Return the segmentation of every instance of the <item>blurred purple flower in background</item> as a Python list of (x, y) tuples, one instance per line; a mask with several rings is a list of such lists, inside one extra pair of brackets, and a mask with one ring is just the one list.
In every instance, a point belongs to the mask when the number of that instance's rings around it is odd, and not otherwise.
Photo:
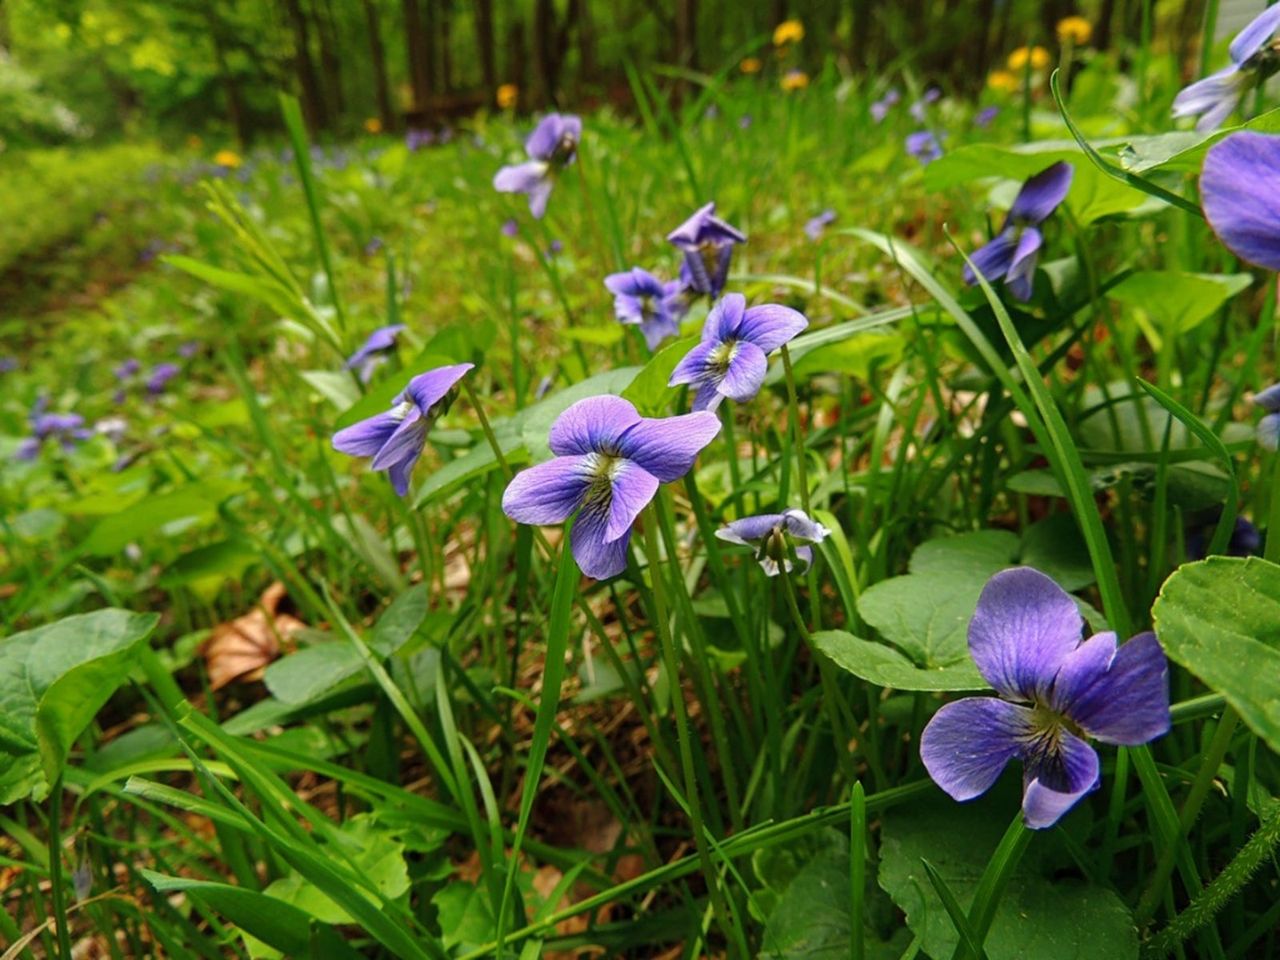
[(360, 348), (347, 359), (345, 366), (356, 373), (361, 383), (368, 383), (378, 366), (385, 362), (395, 349), (399, 335), (407, 328), (402, 324), (384, 326), (374, 330), (366, 339)]
[(964, 272), (965, 283), (976, 284), (975, 269), (992, 284), (1003, 278), (1010, 291), (1018, 300), (1029, 300), (1033, 291), (1033, 279), (1039, 252), (1043, 244), (1043, 236), (1038, 227), (1053, 213), (1066, 197), (1072, 181), (1074, 167), (1066, 161), (1059, 161), (1028, 179), (1021, 188), (999, 233), (970, 257), (974, 269), (966, 265)]
[(631, 270), (609, 275), (604, 280), (605, 287), (614, 295), (615, 318), (624, 325), (639, 325), (649, 349), (653, 352), (664, 338), (679, 335), (679, 320), (685, 311), (682, 285), (677, 281), (663, 282), (644, 269), (637, 267)]
[(750, 114), (743, 114), (739, 119), (738, 124), (739, 128), (744, 130), (748, 129), (752, 125), (753, 119)]
[(921, 98), (912, 104), (909, 109), (911, 115), (918, 123), (924, 123), (927, 115), (927, 108), (938, 101), (941, 97), (941, 90), (936, 87), (930, 87), (924, 93)]
[(188, 340), (180, 344), (177, 349), (178, 355), (185, 359), (189, 359), (197, 355), (201, 348), (201, 344), (199, 340)]
[(380, 236), (374, 236), (369, 239), (364, 248), (364, 252), (365, 256), (373, 256), (382, 250), (384, 246), (384, 242)]
[(1276, 204), (1280, 195), (1280, 138), (1246, 130), (1230, 135), (1213, 146), (1206, 154), (1200, 180), (1201, 201), (1208, 222), (1223, 244), (1236, 255), (1252, 264), (1272, 270), (1280, 270), (1280, 207)]
[[(1239, 557), (1258, 556), (1262, 555), (1263, 542), (1261, 533), (1251, 521), (1242, 516), (1237, 516), (1225, 549), (1225, 556)], [(1221, 511), (1206, 521), (1190, 527), (1185, 535), (1185, 547), (1188, 558), (1193, 561), (1205, 559), (1209, 554), (1209, 548)]]
[(870, 115), (876, 124), (881, 124), (888, 114), (891, 108), (900, 102), (901, 95), (897, 88), (890, 87), (881, 98), (870, 105)]
[(999, 108), (995, 106), (988, 106), (979, 111), (974, 117), (974, 125), (980, 129), (985, 129), (990, 126), (999, 113)]
[(494, 177), (493, 187), (500, 192), (527, 194), (531, 213), (536, 219), (544, 216), (555, 173), (574, 161), (582, 132), (581, 120), (577, 116), (552, 113), (544, 117), (526, 141), (525, 150), (530, 159), (524, 163), (502, 167)]
[(1119, 647), (1114, 632), (1099, 633), (1082, 642), (1083, 619), (1074, 600), (1050, 578), (1027, 566), (996, 573), (984, 587), (967, 632), (970, 651), (978, 669), (999, 697), (970, 697), (946, 704), (932, 717), (921, 737), (919, 753), (931, 778), (949, 795), (960, 802), (978, 797), (993, 785), (1011, 759), (1021, 759), (1024, 769), (1023, 816), (1028, 828), (1048, 828), (1101, 782), (1098, 754), (1081, 737), (1086, 735), (1110, 744), (1137, 746), (1164, 735), (1170, 726), (1167, 661), (1154, 633), (1142, 633)]
[(667, 240), (685, 253), (685, 257), (680, 278), (695, 292), (715, 297), (722, 291), (726, 281), (734, 245), (746, 242), (746, 236), (740, 231), (715, 216), (715, 203), (711, 202), (698, 209), (692, 216), (668, 235)]
[(19, 365), (18, 361), (15, 357), (7, 356), (0, 356), (0, 373), (7, 373), (18, 369)]
[(34, 403), (28, 417), (31, 435), (22, 441), (14, 455), (16, 460), (29, 461), (35, 459), (46, 440), (57, 440), (65, 451), (73, 449), (76, 443), (92, 436), (92, 431), (85, 429), (83, 416), (73, 413), (47, 413), (47, 397), (41, 396)]
[(540, 525), (559, 524), (577, 512), (571, 535), (572, 554), (582, 572), (598, 580), (615, 576), (624, 570), (633, 521), (656, 493), (660, 484), (682, 478), (692, 467), (700, 451), (719, 433), (720, 423), (713, 413), (696, 413), (661, 419), (642, 418), (630, 402), (611, 394), (580, 400), (562, 413), (551, 428), (547, 443), (556, 457), (518, 473), (503, 494), (503, 511), (519, 523)]
[(180, 368), (176, 364), (169, 362), (163, 362), (153, 367), (146, 381), (146, 391), (153, 396), (157, 396), (163, 393), (167, 388), (168, 383), (180, 373)]
[(411, 128), (406, 131), (405, 138), (405, 145), (410, 152), (416, 152), (424, 148), (432, 145), (435, 141), (435, 135), (433, 131), (426, 129), (415, 129)]
[(425, 446), (427, 436), (436, 419), (447, 410), (455, 394), (455, 385), (475, 365), (464, 363), (432, 369), (411, 379), (405, 390), (394, 399), (391, 410), (366, 419), (337, 432), (332, 439), (332, 446), (340, 452), (357, 457), (372, 457), (371, 468), (376, 471), (387, 471), (397, 495), (405, 496), (408, 491), (410, 475)]
[(1172, 114), (1175, 118), (1198, 116), (1197, 129), (1203, 133), (1217, 129), (1235, 109), (1244, 92), (1251, 84), (1263, 82), (1280, 68), (1280, 54), (1270, 42), (1280, 28), (1280, 5), (1272, 5), (1262, 12), (1235, 37), (1229, 47), (1230, 64), (1223, 69), (1184, 88), (1173, 101)]
[(139, 360), (135, 358), (129, 358), (119, 364), (114, 368), (113, 373), (117, 380), (125, 381), (133, 377), (140, 371), (141, 365)]
[(1270, 451), (1275, 451), (1280, 445), (1280, 384), (1275, 384), (1259, 392), (1252, 397), (1252, 403), (1267, 412), (1259, 421), (1256, 428), (1256, 435), (1259, 445)]
[(826, 209), (806, 222), (804, 229), (805, 234), (813, 241), (817, 241), (823, 236), (826, 227), (835, 221), (837, 216), (833, 209)]
[(790, 573), (797, 568), (802, 572), (812, 564), (812, 546), (826, 538), (831, 533), (825, 526), (811, 519), (802, 510), (791, 508), (779, 514), (766, 514), (747, 517), (730, 522), (716, 531), (717, 538), (727, 542), (755, 548), (757, 559), (767, 576), (773, 577), (782, 572)]
[(942, 156), (942, 149), (936, 136), (930, 131), (925, 130), (911, 133), (906, 137), (905, 146), (908, 153), (916, 158), (923, 165), (927, 165)]
[(518, 236), (519, 230), (517, 221), (513, 218), (509, 218), (502, 223), (500, 230), (502, 234), (507, 237), (512, 238)]
[(677, 365), (668, 381), (670, 386), (688, 384), (697, 387), (691, 408), (696, 411), (714, 410), (726, 396), (742, 403), (755, 396), (763, 384), (767, 371), (767, 355), (789, 341), (808, 325), (806, 318), (797, 311), (780, 305), (768, 304), (747, 309), (744, 295), (734, 293), (725, 296), (714, 304), (707, 317), (700, 342)]

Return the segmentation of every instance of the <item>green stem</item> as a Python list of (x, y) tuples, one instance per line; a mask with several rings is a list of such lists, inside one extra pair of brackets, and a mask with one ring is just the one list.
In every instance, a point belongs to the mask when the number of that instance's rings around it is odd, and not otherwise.
[(798, 396), (794, 374), (787, 345), (781, 347), (781, 353), (788, 390), (788, 406), (794, 443), (795, 457), (801, 497), (801, 503), (806, 515), (812, 517), (808, 482), (807, 477), (806, 449), (800, 424), (798, 408)]
[[(981, 948), (989, 931), (1001, 898), (1031, 839), (1032, 833), (1024, 824), (1021, 810), (1014, 817), (994, 853), (978, 884), (968, 916), (977, 947)], [(956, 947), (952, 960), (981, 960), (977, 957), (971, 957), (962, 940)]]
[(63, 779), (60, 771), (53, 783), (49, 798), (48, 837), (49, 870), (53, 911), (60, 956), (68, 960), (72, 957), (70, 937), (67, 923), (65, 893), (63, 882), (63, 868), (61, 830)]
[(506, 460), (497, 438), (485, 413), (482, 405), (468, 377), (463, 377), (462, 384), (464, 389), (480, 424), (483, 433), (492, 450), (499, 465), (508, 481), (512, 476), (512, 469)]
[(1162, 850), (1150, 882), (1135, 911), (1135, 921), (1140, 928), (1151, 920), (1159, 906), (1164, 889), (1174, 869), (1177, 852), (1194, 823), (1218, 773), (1240, 720), (1238, 713), (1228, 705), (1224, 711), (1179, 816), (1179, 832)]
[(643, 522), (643, 530), (648, 566), (651, 576), (656, 619), (654, 626), (659, 638), (672, 710), (675, 718), (683, 784), (697, 852), (716, 918), (732, 944), (733, 928), (704, 832), (704, 821), (694, 763), (688, 718), (680, 679), (679, 656), (670, 628), (670, 620), (659, 554), (657, 534), (659, 523), (656, 507), (651, 504), (646, 510)]

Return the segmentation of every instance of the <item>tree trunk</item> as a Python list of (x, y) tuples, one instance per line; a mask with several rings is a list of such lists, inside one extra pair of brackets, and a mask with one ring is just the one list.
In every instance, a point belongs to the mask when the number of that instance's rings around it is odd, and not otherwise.
[(554, 101), (555, 87), (555, 57), (554, 44), (556, 29), (553, 0), (535, 0), (534, 7), (533, 43), (534, 47), (534, 69), (537, 101), (543, 104)]
[(1101, 51), (1106, 51), (1110, 47), (1112, 32), (1112, 23), (1115, 11), (1115, 0), (1103, 0), (1093, 38), (1094, 46)]
[(423, 0), (423, 35), (421, 39), (426, 73), (429, 78), (427, 99), (422, 106), (427, 109), (431, 109), (430, 102), (431, 96), (441, 90), (439, 75), (439, 63), (436, 55), (439, 24), (437, 5), (437, 0)]
[(341, 59), (338, 53), (337, 32), (333, 15), (332, 0), (313, 0), (312, 12), (320, 47), (320, 61), (324, 86), (327, 96), (327, 114), (334, 119), (340, 117), (344, 112), (345, 104), (341, 81)]
[(676, 38), (677, 60), (679, 64), (695, 70), (698, 64), (697, 35), (697, 0), (676, 0)]
[(385, 51), (382, 38), (379, 14), (375, 0), (362, 0), (368, 29), (371, 61), (375, 85), (375, 93), (379, 118), (384, 132), (391, 132), (396, 127), (396, 119), (392, 107), (389, 89)]
[(505, 46), (506, 51), (505, 58), (504, 76), (507, 81), (517, 84), (523, 93), (529, 80), (528, 59), (524, 21), (516, 17), (508, 24)]
[(412, 111), (421, 116), (428, 108), (432, 86), (428, 57), (424, 42), (425, 34), (419, 0), (402, 0), (406, 46), (413, 96)]
[(226, 58), (226, 51), (219, 27), (206, 7), (206, 20), (213, 47), (216, 67), (225, 95), (229, 121), (239, 144), (242, 148), (246, 146), (249, 139), (244, 106), (239, 86)]
[(596, 46), (596, 35), (591, 13), (591, 0), (575, 0), (577, 37), (579, 54), (579, 80), (589, 82), (595, 80), (599, 74)]
[(452, 8), (449, 0), (441, 0), (441, 7), (439, 11), (439, 23), (438, 34), (440, 38), (439, 53), (440, 53), (441, 79), (440, 88), (442, 92), (447, 93), (453, 89), (453, 64), (451, 50)]
[(495, 36), (493, 14), (493, 0), (475, 0), (475, 27), (478, 52), (481, 67), (482, 81), (488, 96), (491, 96), (498, 85), (495, 50)]
[(309, 131), (313, 137), (325, 126), (323, 102), (309, 46), (309, 33), (306, 19), (300, 5), (300, 0), (283, 0), (293, 35), (294, 47), (294, 63), (300, 86), (302, 112)]

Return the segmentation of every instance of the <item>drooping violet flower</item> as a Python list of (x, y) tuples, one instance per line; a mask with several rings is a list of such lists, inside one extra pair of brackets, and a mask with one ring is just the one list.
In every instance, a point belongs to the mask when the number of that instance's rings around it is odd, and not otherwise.
[(812, 565), (813, 545), (823, 540), (831, 533), (826, 527), (808, 517), (802, 510), (791, 508), (779, 514), (766, 514), (747, 517), (732, 521), (716, 531), (716, 537), (724, 541), (754, 548), (757, 559), (767, 576), (773, 577), (782, 572), (790, 573), (795, 569), (802, 571)]
[(178, 355), (186, 360), (194, 357), (200, 352), (201, 344), (199, 340), (188, 340), (180, 344), (177, 349)]
[(15, 357), (7, 356), (0, 356), (0, 373), (7, 373), (18, 369), (19, 365), (19, 361)]
[(668, 235), (666, 240), (684, 252), (685, 257), (682, 269), (682, 279), (693, 291), (716, 298), (724, 288), (734, 245), (747, 242), (745, 234), (715, 216), (715, 203), (711, 202), (698, 209), (692, 216)]
[(1280, 446), (1280, 382), (1259, 392), (1252, 397), (1252, 403), (1267, 412), (1257, 423), (1256, 432), (1257, 441), (1265, 450), (1276, 451)]
[(1100, 783), (1099, 757), (1082, 737), (1087, 736), (1105, 743), (1136, 746), (1162, 736), (1170, 727), (1167, 661), (1154, 634), (1148, 631), (1117, 647), (1116, 634), (1104, 631), (1082, 641), (1083, 619), (1073, 599), (1045, 575), (1027, 566), (996, 573), (984, 587), (967, 634), (974, 663), (999, 696), (965, 698), (942, 706), (921, 734), (920, 755), (932, 779), (949, 795), (960, 802), (978, 797), (992, 786), (1011, 759), (1021, 759), (1024, 768), (1023, 817), (1032, 830), (1049, 827)]
[(369, 239), (364, 248), (364, 255), (370, 257), (375, 255), (382, 250), (385, 244), (381, 237), (375, 235)]
[(500, 232), (506, 237), (511, 238), (518, 236), (519, 230), (517, 221), (513, 218), (509, 218), (503, 222), (500, 228)]
[(165, 391), (169, 382), (180, 373), (180, 368), (175, 363), (165, 362), (155, 365), (152, 369), (146, 382), (146, 390), (152, 396), (158, 396)]
[[(1262, 556), (1263, 539), (1261, 533), (1251, 521), (1242, 516), (1236, 516), (1232, 531), (1225, 548), (1225, 555), (1232, 557)], [(1185, 537), (1185, 548), (1189, 560), (1194, 561), (1202, 560), (1209, 556), (1209, 548), (1221, 511), (1217, 510), (1216, 514), (1189, 528)]]
[(1246, 89), (1252, 84), (1263, 82), (1280, 68), (1280, 46), (1273, 41), (1280, 26), (1280, 7), (1273, 5), (1264, 10), (1235, 37), (1229, 47), (1230, 64), (1223, 69), (1184, 88), (1173, 100), (1172, 115), (1176, 118), (1199, 116), (1196, 126), (1197, 131), (1208, 132), (1217, 129), (1234, 110)]
[(690, 471), (699, 452), (715, 437), (721, 427), (716, 415), (704, 412), (659, 419), (642, 418), (631, 403), (617, 396), (605, 395), (580, 400), (563, 412), (550, 429), (548, 444), (557, 457), (516, 474), (503, 495), (503, 511), (515, 522), (538, 525), (558, 524), (578, 511), (571, 535), (572, 554), (583, 573), (598, 580), (615, 576), (625, 570), (627, 549), (634, 519), (652, 499), (661, 483), (675, 481)]
[(407, 328), (402, 323), (378, 328), (369, 335), (361, 347), (348, 358), (345, 364), (346, 368), (355, 372), (361, 383), (367, 384), (378, 367), (387, 360), (396, 347), (398, 337)]
[[(999, 233), (970, 257), (973, 267), (992, 284), (1003, 278), (1010, 291), (1018, 300), (1027, 301), (1032, 296), (1034, 272), (1043, 240), (1039, 227), (1065, 199), (1072, 181), (1073, 166), (1065, 161), (1060, 161), (1033, 176), (1023, 184)], [(964, 271), (965, 282), (972, 285), (977, 283), (977, 277), (967, 264)]]
[(528, 195), (530, 211), (536, 219), (544, 215), (555, 174), (574, 160), (582, 132), (581, 120), (576, 116), (553, 113), (544, 117), (526, 141), (525, 150), (530, 159), (524, 163), (502, 167), (494, 177), (493, 185), (498, 192), (521, 193)]
[(890, 87), (880, 99), (872, 103), (869, 108), (872, 119), (877, 124), (882, 123), (887, 116), (891, 108), (900, 102), (901, 95), (897, 88)]
[(1274, 202), (1280, 191), (1280, 138), (1244, 130), (1228, 136), (1212, 147), (1205, 157), (1200, 180), (1201, 201), (1208, 222), (1224, 245), (1244, 261), (1272, 270), (1280, 270), (1280, 212)]
[(114, 367), (113, 372), (116, 379), (123, 382), (129, 380), (139, 372), (141, 368), (140, 360), (133, 358), (129, 358)]
[(648, 347), (653, 352), (665, 337), (679, 335), (679, 320), (686, 308), (683, 296), (683, 285), (678, 281), (663, 282), (644, 269), (636, 267), (631, 270), (609, 275), (604, 280), (605, 287), (615, 296), (614, 307), (616, 320), (625, 325), (639, 325)]
[(469, 362), (432, 369), (412, 378), (405, 389), (394, 400), (390, 410), (358, 422), (337, 432), (332, 439), (334, 449), (355, 457), (372, 457), (371, 468), (376, 471), (387, 471), (394, 490), (401, 496), (407, 495), (410, 475), (425, 446), (427, 436), (434, 423), (448, 408), (456, 395), (455, 385), (474, 365)]
[(924, 123), (927, 115), (927, 108), (938, 101), (941, 97), (941, 90), (936, 87), (930, 87), (924, 93), (921, 98), (910, 106), (909, 111), (912, 117), (919, 123)]
[(994, 106), (988, 106), (979, 111), (974, 117), (973, 122), (976, 127), (980, 129), (987, 129), (1000, 112), (998, 107)]
[(905, 146), (908, 153), (913, 156), (924, 166), (941, 157), (943, 152), (938, 139), (933, 132), (926, 130), (912, 132), (906, 137)]
[(714, 304), (705, 321), (701, 340), (678, 364), (670, 377), (669, 385), (691, 384), (697, 388), (691, 408), (696, 411), (715, 410), (726, 396), (742, 403), (754, 397), (762, 386), (767, 372), (767, 355), (789, 341), (808, 326), (808, 321), (800, 312), (784, 306), (769, 303), (747, 309), (744, 295), (727, 294)]
[(832, 209), (826, 209), (806, 222), (804, 229), (805, 234), (812, 240), (816, 242), (823, 236), (826, 227), (836, 220), (838, 214)]

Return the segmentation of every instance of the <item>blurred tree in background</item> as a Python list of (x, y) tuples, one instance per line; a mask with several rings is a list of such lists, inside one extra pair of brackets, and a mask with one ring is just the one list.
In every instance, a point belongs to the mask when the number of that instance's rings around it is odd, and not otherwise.
[(1145, 33), (1176, 38), (1185, 48), (1167, 51), (1185, 62), (1200, 33), (1206, 0), (668, 0), (215, 0), (0, 0), (0, 137), (10, 146), (87, 137), (232, 135), (243, 143), (277, 128), (276, 90), (287, 89), (299, 95), (312, 133), (341, 135), (365, 127), (436, 126), (492, 103), (499, 85), (515, 84), (520, 108), (629, 101), (627, 66), (666, 66), (714, 73), (752, 55), (774, 68), (773, 29), (790, 18), (805, 24), (804, 38), (785, 53), (814, 74), (829, 64), (849, 74), (910, 74), (961, 92), (976, 90), (1014, 47), (1053, 41), (1054, 25), (1065, 16), (1081, 15), (1093, 25), (1092, 47), (1124, 51)]

